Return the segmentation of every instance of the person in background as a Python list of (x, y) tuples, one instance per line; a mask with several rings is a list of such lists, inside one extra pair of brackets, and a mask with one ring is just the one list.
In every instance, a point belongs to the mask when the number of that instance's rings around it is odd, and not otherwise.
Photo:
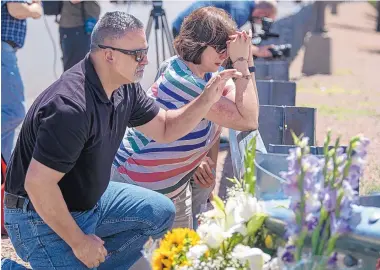
[(24, 46), (27, 28), (27, 18), (31, 18), (36, 19), (40, 18), (43, 13), (42, 7), (40, 1), (35, 0), (31, 2), (20, 0), (2, 0), (1, 3), (1, 81), (1, 152), (6, 162), (8, 162), (12, 153), (15, 134), (15, 130), (23, 120), (25, 115), (24, 98), (24, 88), (17, 61), (18, 61), (16, 52)]
[[(251, 0), (229, 1), (209, 1), (199, 0), (194, 2), (177, 16), (177, 17), (172, 24), (172, 28), (173, 36), (176, 37), (179, 33), (182, 23), (185, 17), (189, 16), (191, 12), (199, 8), (209, 6), (213, 6), (224, 10), (231, 15), (232, 19), (236, 22), (238, 28), (240, 28), (248, 22), (253, 19), (255, 23), (259, 23), (261, 18), (266, 17), (275, 20), (277, 13), (277, 2), (274, 0), (261, 0), (257, 1)], [(271, 53), (268, 49), (273, 45), (259, 47), (259, 46), (252, 45), (252, 55), (258, 57), (268, 58), (273, 57)]]
[(60, 17), (59, 24), (60, 43), (62, 51), (62, 58), (64, 71), (69, 69), (84, 58), (90, 48), (91, 33), (100, 15), (100, 7), (98, 1), (91, 1), (72, 0), (68, 1), (63, 1)]

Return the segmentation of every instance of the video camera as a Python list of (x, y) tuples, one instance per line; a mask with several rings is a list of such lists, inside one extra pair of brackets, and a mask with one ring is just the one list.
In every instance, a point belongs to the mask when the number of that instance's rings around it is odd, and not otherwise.
[(120, 5), (118, 4), (122, 5), (137, 4), (141, 4), (146, 5), (151, 3), (151, 1), (145, 0), (110, 0), (110, 3)]
[[(251, 21), (252, 32), (253, 32), (252, 44), (256, 45), (260, 45), (263, 40), (266, 40), (270, 38), (279, 38), (280, 36), (279, 34), (271, 32), (271, 28), (273, 23), (273, 20), (269, 18), (265, 17), (261, 18), (259, 18), (261, 20), (261, 25), (260, 29), (255, 29), (254, 19), (259, 19), (257, 18), (252, 18)], [(272, 53), (273, 58), (283, 58), (290, 57), (291, 49), (292, 48), (291, 44), (283, 44), (279, 45), (276, 45), (268, 50)]]

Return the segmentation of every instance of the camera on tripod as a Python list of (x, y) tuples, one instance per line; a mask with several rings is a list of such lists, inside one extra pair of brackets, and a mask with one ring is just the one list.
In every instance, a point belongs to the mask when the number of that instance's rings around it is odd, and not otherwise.
[(152, 3), (153, 7), (157, 7), (162, 8), (163, 4), (163, 1), (161, 0), (153, 0)]
[[(271, 28), (273, 23), (273, 20), (269, 18), (265, 17), (261, 18), (252, 18), (251, 23), (252, 31), (253, 33), (252, 44), (256, 45), (260, 45), (263, 40), (266, 40), (270, 38), (279, 38), (280, 36), (279, 34), (271, 32)], [(274, 59), (290, 57), (291, 49), (292, 48), (291, 44), (282, 44), (280, 45), (276, 45), (272, 48), (267, 49), (272, 53), (272, 56)], [(258, 20), (257, 19), (261, 20), (261, 27), (258, 28), (260, 29), (256, 29), (254, 22), (254, 20)]]
[(160, 43), (162, 51), (162, 61), (166, 60), (166, 56), (165, 43), (166, 43), (169, 53), (169, 57), (175, 55), (173, 44), (173, 38), (172, 33), (170, 30), (165, 11), (163, 8), (163, 0), (154, 0), (150, 3), (152, 3), (152, 10), (151, 10), (146, 29), (146, 34), (148, 42), (150, 37), (151, 31), (154, 25), (155, 38), (156, 60), (157, 68), (159, 68), (161, 62), (160, 58), (159, 37), (159, 32), (161, 32), (161, 41)]

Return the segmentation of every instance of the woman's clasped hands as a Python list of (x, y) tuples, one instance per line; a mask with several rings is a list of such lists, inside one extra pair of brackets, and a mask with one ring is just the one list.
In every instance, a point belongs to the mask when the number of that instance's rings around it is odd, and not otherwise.
[(229, 56), (233, 64), (237, 62), (238, 61), (246, 61), (248, 62), (250, 58), (252, 58), (251, 50), (252, 44), (251, 42), (252, 38), (252, 31), (250, 30), (249, 29), (248, 33), (245, 31), (238, 31), (237, 30), (235, 34), (229, 36), (230, 39), (227, 42), (227, 48)]

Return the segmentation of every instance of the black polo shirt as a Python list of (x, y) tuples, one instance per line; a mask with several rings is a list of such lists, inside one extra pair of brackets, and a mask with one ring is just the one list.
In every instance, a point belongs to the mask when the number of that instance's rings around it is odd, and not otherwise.
[(148, 97), (139, 84), (126, 84), (115, 91), (109, 100), (105, 92), (88, 55), (85, 59), (63, 74), (59, 80), (54, 83), (39, 96), (28, 111), (8, 167), (6, 182), (6, 191), (16, 195), (27, 196), (24, 186), (27, 170), (32, 157), (46, 166), (65, 174), (59, 183), (60, 188), (70, 211), (79, 211), (88, 210), (95, 206), (107, 187), (109, 182), (111, 166), (127, 126), (133, 127), (142, 125), (150, 121), (157, 115), (159, 108), (152, 99)]

